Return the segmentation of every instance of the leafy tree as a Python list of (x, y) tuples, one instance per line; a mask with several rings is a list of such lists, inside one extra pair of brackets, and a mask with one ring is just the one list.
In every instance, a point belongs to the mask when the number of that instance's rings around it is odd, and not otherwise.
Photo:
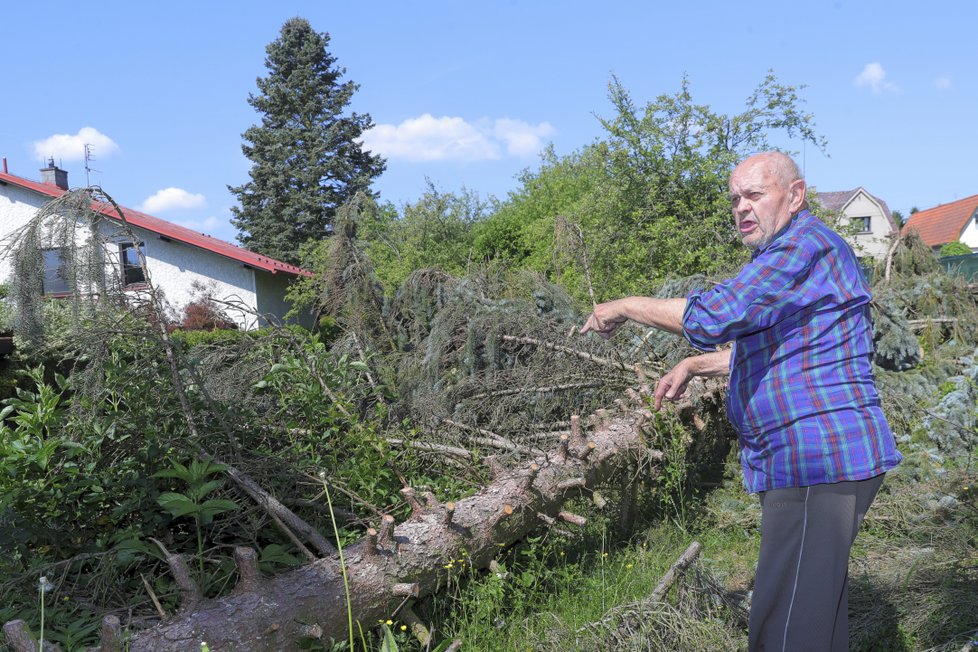
[(474, 226), (486, 219), (490, 206), (474, 192), (463, 188), (458, 193), (440, 191), (429, 181), (425, 192), (417, 201), (403, 206), (399, 217), (390, 206), (362, 216), (358, 235), (379, 279), (389, 294), (393, 292), (412, 271), (423, 268), (436, 268), (454, 275), (464, 275), (472, 256)]
[(725, 182), (734, 164), (749, 153), (771, 148), (769, 137), (778, 131), (824, 148), (824, 140), (815, 133), (812, 116), (801, 111), (796, 87), (782, 85), (770, 73), (747, 99), (745, 110), (729, 116), (695, 103), (685, 78), (678, 93), (660, 96), (640, 110), (616, 77), (610, 84), (608, 93), (616, 114), (601, 121), (606, 137), (567, 157), (558, 158), (550, 151), (538, 172), (523, 174), (522, 185), (492, 217), (479, 226), (475, 241), (478, 256), (499, 258), (557, 276), (582, 299), (592, 293), (599, 300), (624, 294), (648, 293), (668, 275), (688, 276), (694, 273), (719, 274), (742, 261), (747, 254), (733, 232)]
[(960, 241), (953, 241), (943, 245), (940, 250), (940, 257), (972, 254), (972, 251), (970, 247)]
[(359, 192), (367, 191), (373, 179), (385, 170), (385, 160), (364, 150), (357, 139), (373, 125), (369, 114), (345, 113), (357, 86), (353, 81), (340, 82), (346, 70), (336, 66), (336, 59), (328, 52), (329, 34), (315, 32), (304, 18), (292, 18), (283, 25), (279, 38), (268, 45), (265, 64), (270, 74), (257, 80), (258, 94), (249, 94), (248, 103), (262, 114), (261, 125), (254, 125), (244, 132), (242, 151), (253, 162), (248, 183), (228, 188), (239, 199), (240, 207), (232, 207), (232, 222), (240, 231), (239, 240), (248, 248), (289, 263), (299, 263), (299, 245), (311, 239), (321, 239), (330, 234), (337, 209)]

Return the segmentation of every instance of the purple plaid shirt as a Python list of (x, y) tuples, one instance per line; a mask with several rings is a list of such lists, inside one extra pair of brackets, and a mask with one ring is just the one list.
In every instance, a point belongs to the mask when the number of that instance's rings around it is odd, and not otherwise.
[(895, 467), (902, 460), (882, 410), (872, 371), (872, 339), (869, 302), (871, 297), (855, 256), (847, 242), (804, 209), (769, 243), (758, 249), (738, 275), (705, 292), (691, 293), (683, 317), (683, 333), (690, 343), (701, 350), (712, 350), (719, 344), (734, 341), (727, 414), (739, 434), (746, 489), (750, 492), (867, 479)]

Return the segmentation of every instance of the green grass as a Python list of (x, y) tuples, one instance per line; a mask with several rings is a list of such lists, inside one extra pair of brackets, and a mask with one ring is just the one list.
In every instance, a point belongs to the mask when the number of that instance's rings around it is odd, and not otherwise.
[[(453, 580), (445, 590), (416, 609), (424, 620), (434, 625), (436, 642), (461, 637), (465, 650), (483, 651), (632, 650), (746, 650), (745, 612), (737, 603), (751, 587), (758, 552), (760, 512), (757, 499), (744, 492), (734, 465), (730, 465), (722, 485), (688, 506), (685, 524), (667, 518), (641, 530), (629, 541), (614, 543), (615, 513), (593, 515), (585, 531), (573, 540), (551, 534), (528, 540), (501, 551), (493, 571), (475, 571), (463, 561), (453, 565)], [(890, 474), (854, 546), (850, 571), (850, 627), (852, 652), (956, 652), (978, 635), (978, 480), (974, 467), (933, 467)], [(682, 582), (671, 590), (666, 604), (638, 613), (630, 606), (646, 597), (692, 540), (702, 543), (701, 557)], [(400, 650), (413, 651), (424, 649), (404, 636)], [(942, 495), (956, 498), (949, 508), (934, 508)]]

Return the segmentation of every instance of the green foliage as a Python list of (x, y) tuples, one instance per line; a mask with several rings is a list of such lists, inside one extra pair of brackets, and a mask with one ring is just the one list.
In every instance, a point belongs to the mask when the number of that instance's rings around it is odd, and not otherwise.
[(9, 299), (10, 291), (9, 285), (0, 282), (0, 334), (8, 334), (12, 331), (13, 323), (13, 309)]
[[(552, 275), (583, 299), (593, 289), (598, 301), (628, 294), (647, 294), (668, 275), (721, 274), (745, 260), (747, 254), (732, 230), (726, 183), (730, 170), (743, 155), (771, 147), (767, 137), (780, 132), (824, 148), (824, 140), (815, 134), (812, 116), (801, 111), (796, 87), (781, 85), (771, 73), (748, 98), (744, 112), (727, 116), (695, 103), (686, 78), (675, 95), (662, 95), (640, 110), (618, 79), (612, 79), (608, 93), (616, 114), (602, 121), (606, 137), (563, 159), (548, 151), (538, 172), (523, 174), (521, 187), (487, 220), (478, 226), (475, 241), (476, 256), (502, 260)], [(577, 228), (561, 233), (559, 217)]]
[(186, 349), (192, 349), (197, 347), (216, 346), (232, 346), (241, 342), (247, 335), (242, 331), (235, 329), (216, 329), (212, 330), (176, 330), (169, 335), (176, 344)]
[(429, 180), (425, 193), (416, 202), (405, 205), (398, 216), (389, 205), (361, 217), (358, 233), (361, 245), (371, 261), (378, 279), (389, 294), (399, 287), (411, 272), (425, 268), (434, 268), (455, 275), (464, 275), (472, 259), (474, 228), (486, 218), (490, 205), (473, 192), (464, 189), (458, 193), (439, 192)]
[(314, 477), (327, 469), (330, 482), (342, 481), (370, 504), (385, 505), (395, 502), (400, 485), (385, 460), (387, 444), (378, 434), (376, 416), (382, 416), (382, 405), (371, 407), (371, 420), (361, 420), (357, 413), (360, 405), (368, 405), (371, 398), (370, 387), (361, 380), (368, 367), (362, 362), (342, 357), (334, 359), (323, 343), (313, 339), (298, 352), (283, 352), (278, 360), (254, 386), (259, 396), (269, 396), (274, 402), (270, 406), (269, 419), (281, 429), (283, 437), (275, 442), (274, 455)]
[(366, 346), (387, 350), (391, 340), (383, 325), (383, 292), (377, 281), (373, 266), (363, 251), (358, 234), (362, 223), (370, 222), (378, 209), (375, 201), (367, 195), (359, 194), (337, 211), (336, 228), (333, 236), (319, 243), (309, 243), (302, 251), (304, 265), (315, 272), (314, 277), (298, 279), (290, 288), (288, 298), (298, 310), (308, 310), (319, 317), (320, 329), (330, 334), (353, 333), (361, 350)]
[(373, 125), (369, 114), (349, 113), (347, 109), (358, 86), (351, 81), (341, 81), (344, 71), (328, 51), (329, 34), (315, 32), (304, 18), (292, 18), (283, 25), (279, 37), (266, 47), (268, 76), (257, 79), (258, 94), (249, 94), (248, 103), (262, 115), (261, 124), (252, 126), (243, 133), (243, 153), (252, 163), (249, 182), (229, 188), (241, 204), (232, 208), (232, 222), (240, 232), (239, 239), (247, 248), (289, 263), (299, 263), (299, 247), (308, 240), (320, 240), (331, 234), (336, 210), (359, 192), (366, 192), (373, 179), (383, 172), (385, 163), (383, 159), (364, 150), (358, 138)]
[(168, 492), (161, 493), (157, 498), (157, 502), (175, 518), (190, 516), (200, 525), (210, 525), (216, 515), (239, 508), (236, 502), (225, 499), (204, 499), (207, 495), (223, 486), (223, 480), (207, 479), (212, 475), (225, 471), (225, 466), (202, 460), (193, 460), (189, 466), (174, 461), (171, 468), (155, 473), (153, 477), (179, 479), (187, 485), (186, 493)]
[(239, 505), (232, 500), (216, 498), (204, 499), (223, 485), (223, 480), (208, 478), (225, 470), (225, 466), (204, 460), (194, 460), (188, 467), (174, 460), (170, 469), (157, 472), (153, 477), (178, 479), (187, 485), (186, 493), (164, 492), (157, 497), (157, 503), (175, 518), (189, 516), (193, 518), (197, 537), (197, 550), (201, 577), (204, 573), (203, 560), (203, 526), (210, 525), (217, 515), (239, 509)]
[(941, 257), (962, 255), (968, 255), (972, 253), (971, 247), (959, 241), (954, 241), (944, 244), (941, 248), (939, 254)]

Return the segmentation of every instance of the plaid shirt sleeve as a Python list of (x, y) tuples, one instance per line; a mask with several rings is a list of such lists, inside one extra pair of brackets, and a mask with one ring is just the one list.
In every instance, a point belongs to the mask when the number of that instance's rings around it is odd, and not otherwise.
[(825, 294), (824, 280), (818, 272), (818, 261), (826, 255), (827, 247), (818, 239), (778, 239), (761, 252), (734, 277), (705, 292), (694, 292), (689, 296), (683, 318), (683, 334), (693, 347), (706, 351), (714, 350), (716, 346), (772, 326), (815, 302)]

